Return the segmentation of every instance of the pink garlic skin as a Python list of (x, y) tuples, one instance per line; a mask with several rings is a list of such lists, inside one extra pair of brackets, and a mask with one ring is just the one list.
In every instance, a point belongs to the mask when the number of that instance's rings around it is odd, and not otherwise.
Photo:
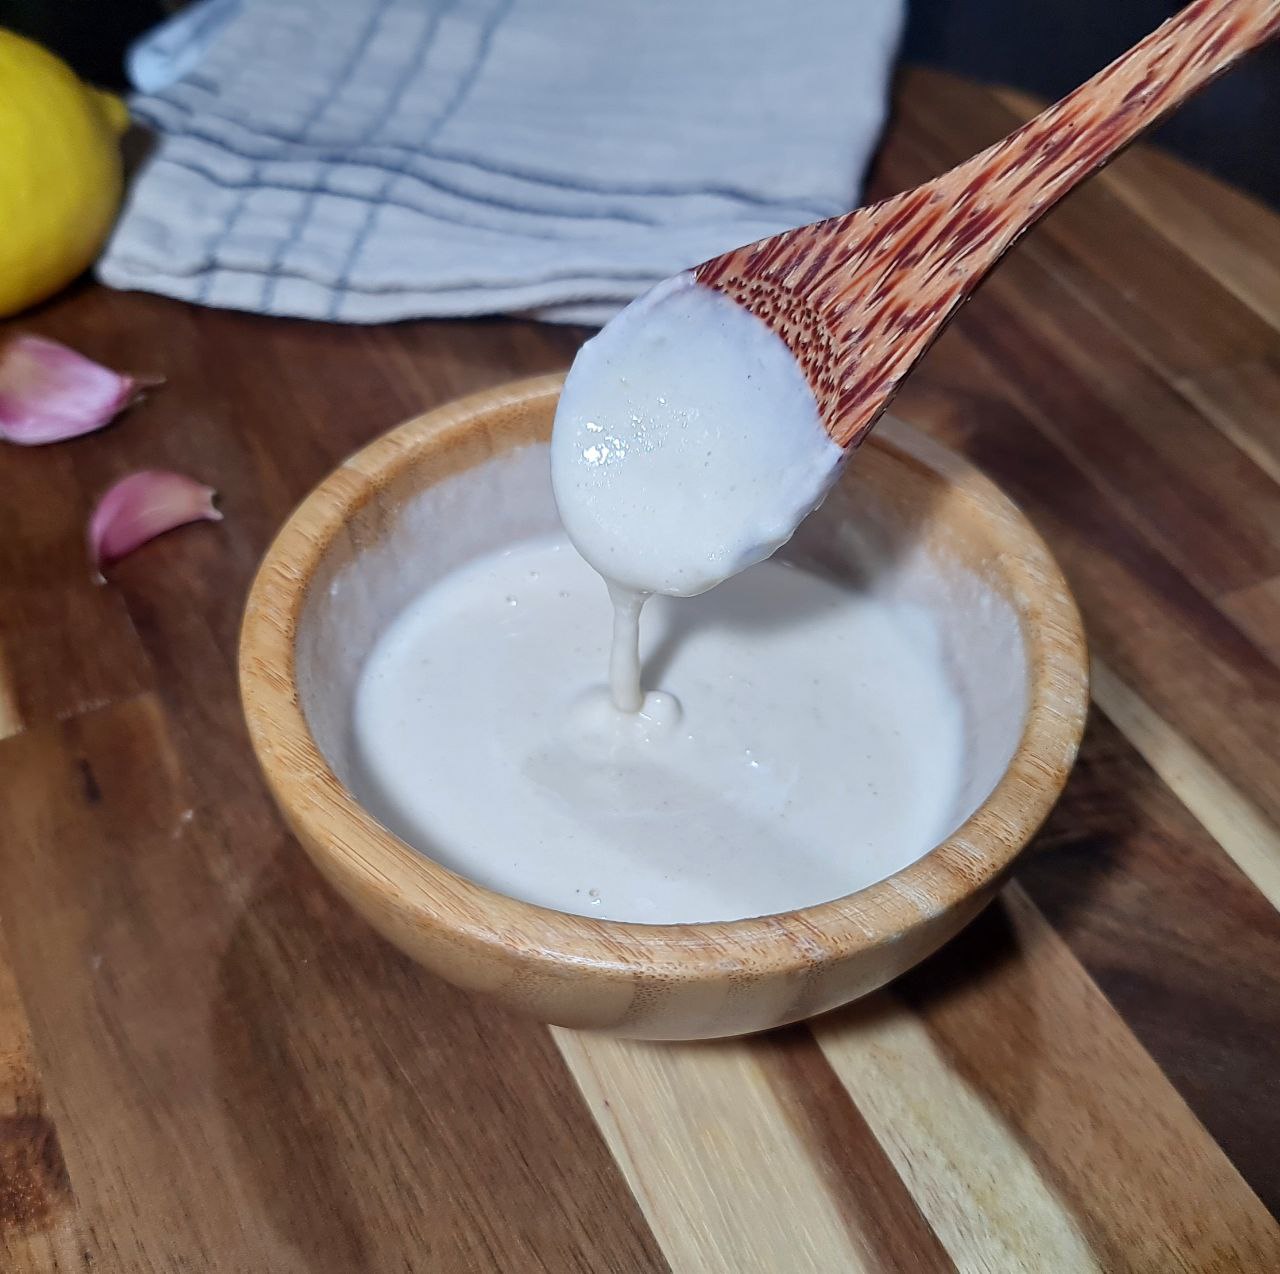
[(135, 377), (115, 372), (54, 341), (31, 335), (17, 335), (0, 347), (0, 439), (20, 445), (41, 445), (69, 439), (100, 429), (140, 396), (143, 389), (163, 382), (161, 378)]
[(129, 475), (117, 482), (102, 495), (91, 517), (88, 530), (89, 555), (101, 582), (101, 568), (122, 558), (147, 541), (171, 529), (198, 520), (221, 520), (223, 515), (215, 505), (215, 490), (182, 474), (157, 470), (144, 470)]

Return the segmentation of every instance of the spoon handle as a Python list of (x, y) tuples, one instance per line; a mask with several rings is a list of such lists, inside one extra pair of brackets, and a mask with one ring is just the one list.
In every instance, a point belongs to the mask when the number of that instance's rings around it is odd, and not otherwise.
[(1064, 195), (1144, 131), (1252, 49), (1280, 32), (1280, 0), (1195, 0), (1109, 66), (1004, 139), (938, 178), (867, 208), (730, 252), (697, 268), (698, 281), (732, 295), (782, 334), (807, 372), (832, 439), (846, 448), (856, 445), (872, 427), (906, 375), (957, 308), (1016, 239)]
[(1280, 0), (1196, 0), (1080, 87), (999, 142), (943, 177), (938, 184), (1000, 207), (988, 245), (998, 253), (1046, 209), (1145, 131), (1263, 42), (1280, 32)]

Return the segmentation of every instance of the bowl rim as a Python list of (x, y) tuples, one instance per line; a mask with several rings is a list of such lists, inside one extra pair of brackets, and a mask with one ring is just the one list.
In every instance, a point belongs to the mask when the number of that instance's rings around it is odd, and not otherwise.
[(1021, 735), (1004, 774), (978, 808), (947, 838), (895, 874), (835, 900), (767, 916), (689, 924), (655, 924), (603, 919), (557, 911), (492, 891), (437, 863), (383, 827), (335, 775), (312, 735), (298, 693), (295, 636), (315, 569), (349, 519), (398, 470), (491, 414), (558, 397), (564, 373), (553, 373), (484, 390), (418, 415), (375, 439), (330, 472), (291, 513), (265, 554), (248, 593), (238, 652), (242, 704), (256, 758), (278, 803), (308, 853), (325, 874), (375, 897), (381, 906), (450, 941), (573, 973), (588, 967), (628, 977), (647, 975), (667, 981), (705, 978), (710, 956), (717, 977), (738, 971), (797, 973), (889, 943), (995, 885), (1047, 816), (1066, 782), (1082, 737), (1088, 705), (1088, 659), (1080, 615), (1068, 585), (1044, 541), (1009, 497), (969, 462), (898, 419), (879, 427), (868, 443), (945, 477), (952, 487), (978, 502), (997, 548), (997, 566), (1009, 582), (1028, 658), (1028, 705)]

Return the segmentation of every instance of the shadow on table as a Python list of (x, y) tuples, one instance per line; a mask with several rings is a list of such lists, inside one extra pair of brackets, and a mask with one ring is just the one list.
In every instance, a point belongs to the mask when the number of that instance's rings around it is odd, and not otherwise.
[(1069, 898), (1055, 908), (1051, 925), (1017, 884), (1001, 893), (984, 912), (950, 942), (882, 992), (818, 1018), (813, 1024), (819, 1033), (845, 1030), (868, 1033), (874, 1039), (893, 1038), (894, 1023), (906, 1012), (911, 1032), (921, 1027), (947, 1069), (964, 1081), (1019, 1139), (1029, 1137), (1045, 1088), (1062, 1082), (1054, 1072), (1061, 1053), (1074, 1045), (1063, 1033), (1070, 1031), (1073, 1005), (1059, 1000), (1080, 973), (1062, 937), (1077, 912), (1087, 909), (1120, 866), (1111, 848), (1116, 814), (1110, 809), (1105, 832), (1088, 808), (1097, 798), (1097, 783), (1086, 766), (1074, 771), (1059, 803), (1022, 860), (1029, 867), (1040, 856), (1068, 854), (1074, 876)]

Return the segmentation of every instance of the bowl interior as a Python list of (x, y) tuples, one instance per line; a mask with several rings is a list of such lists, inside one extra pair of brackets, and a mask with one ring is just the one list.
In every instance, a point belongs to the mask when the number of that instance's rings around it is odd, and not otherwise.
[[(1028, 716), (1030, 668), (1027, 607), (1008, 571), (1000, 520), (966, 484), (950, 456), (892, 420), (871, 437), (829, 498), (779, 555), (855, 589), (879, 588), (927, 609), (935, 617), (941, 654), (964, 706), (965, 761), (947, 831), (960, 827), (997, 786), (1018, 746)], [(363, 786), (351, 724), (357, 678), (375, 640), (409, 602), (456, 567), (485, 553), (559, 528), (551, 490), (547, 445), (550, 417), (521, 433), (463, 435), (448, 448), (424, 447), (420, 453), (357, 457), (378, 497), (361, 500), (318, 558), (296, 631), (296, 674), (300, 703), (313, 738), (336, 777), (358, 796)], [(609, 623), (602, 597), (601, 625)]]

